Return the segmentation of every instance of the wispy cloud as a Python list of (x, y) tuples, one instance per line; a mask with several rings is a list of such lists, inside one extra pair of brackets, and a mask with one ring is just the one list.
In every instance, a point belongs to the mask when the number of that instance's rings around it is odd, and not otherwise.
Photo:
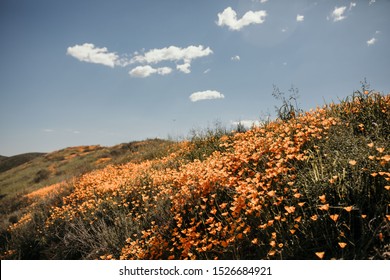
[(341, 6), (343, 7), (335, 7), (335, 8), (330, 15), (331, 16), (327, 18), (330, 19), (331, 19), (335, 22), (340, 21), (346, 18), (344, 14), (347, 8), (346, 6)]
[(376, 38), (372, 37), (374, 38), (372, 38), (366, 42), (368, 46), (374, 45), (376, 42), (377, 41)]
[[(369, 46), (373, 45), (377, 43), (377, 39), (376, 37), (372, 37), (372, 38), (366, 41), (367, 45)], [(376, 35), (380, 34), (380, 31), (376, 31), (375, 34)]]
[(251, 24), (260, 24), (264, 22), (267, 15), (267, 13), (265, 10), (255, 11), (249, 11), (245, 13), (241, 19), (237, 19), (237, 14), (231, 7), (227, 7), (222, 13), (218, 13), (218, 21), (216, 22), (218, 26), (228, 26), (230, 30), (234, 30), (237, 31), (242, 29), (242, 28)]
[(226, 97), (221, 93), (217, 91), (213, 90), (207, 90), (205, 91), (201, 91), (192, 93), (189, 97), (192, 102), (196, 102), (201, 100), (216, 99), (222, 99)]
[(148, 77), (153, 74), (164, 75), (170, 74), (172, 71), (172, 69), (168, 67), (154, 68), (149, 65), (144, 65), (146, 66), (138, 66), (133, 69), (130, 71), (129, 72), (130, 76), (138, 78), (144, 78)]
[(240, 61), (240, 56), (238, 55), (231, 57), (231, 60), (234, 61)]
[[(214, 52), (208, 47), (207, 48), (201, 45), (197, 46), (192, 45), (185, 48), (181, 48), (176, 46), (171, 46), (159, 49), (152, 49), (142, 54), (137, 53), (129, 62), (131, 64), (137, 63), (144, 64), (155, 64), (163, 62), (182, 62), (181, 64), (177, 64), (176, 67), (177, 70), (187, 74), (191, 72), (191, 62), (195, 59), (207, 56)], [(140, 66), (132, 70), (137, 69), (136, 73), (140, 72), (138, 70), (145, 74), (138, 77), (147, 77), (151, 74), (156, 73), (163, 75), (171, 73), (172, 69), (169, 72), (166, 67), (155, 69), (148, 65), (144, 66)], [(158, 69), (166, 69), (160, 73)], [(150, 74), (146, 75), (148, 73)]]
[(51, 133), (55, 131), (55, 130), (47, 128), (42, 130), (44, 131), (43, 132), (47, 133)]
[(86, 62), (100, 64), (111, 67), (119, 66), (124, 67), (137, 63), (142, 64), (129, 71), (129, 74), (133, 77), (147, 77), (153, 74), (165, 75), (170, 74), (173, 70), (169, 67), (161, 67), (155, 68), (149, 65), (164, 62), (174, 62), (179, 63), (175, 66), (177, 70), (187, 74), (191, 72), (191, 62), (195, 59), (209, 55), (214, 52), (208, 47), (207, 48), (201, 45), (197, 46), (192, 45), (185, 48), (182, 48), (174, 46), (158, 49), (153, 49), (143, 53), (135, 52), (132, 57), (127, 54), (120, 56), (113, 52), (109, 52), (107, 48), (100, 48), (90, 43), (84, 43), (86, 44), (73, 46), (67, 48), (67, 54), (81, 61)]
[[(347, 16), (346, 17), (347, 6), (338, 7), (336, 6), (330, 15), (330, 16), (327, 17), (328, 20), (333, 20), (333, 22), (344, 20)], [(353, 10), (351, 9), (355, 7), (356, 7), (357, 4), (354, 2), (350, 2), (350, 4), (348, 10), (349, 11)]]
[(190, 63), (183, 63), (185, 64), (178, 65), (176, 66), (177, 70), (181, 71), (182, 72), (187, 74), (191, 72), (190, 68), (191, 66), (191, 64)]
[(114, 67), (118, 61), (119, 57), (116, 53), (108, 52), (107, 48), (104, 47), (102, 48), (95, 47), (94, 44), (86, 43), (82, 45), (76, 45), (72, 47), (67, 47), (67, 54), (72, 56), (81, 61), (86, 62), (100, 64), (111, 67)]
[(371, 5), (375, 3), (377, 1), (373, 0), (370, 0), (369, 3), (369, 5)]
[(150, 50), (142, 55), (137, 55), (131, 59), (131, 63), (144, 63), (148, 64), (152, 63), (153, 64), (165, 61), (184, 61), (184, 63), (190, 63), (194, 59), (202, 57), (207, 56), (214, 52), (208, 47), (206, 49), (203, 45), (195, 46), (192, 45), (185, 48), (181, 48), (176, 46), (172, 46), (159, 49), (154, 49)]
[(206, 74), (210, 72), (212, 70), (209, 68), (207, 69), (202, 73)]
[(304, 16), (299, 14), (298, 14), (296, 18), (297, 23), (298, 22), (300, 22), (304, 21)]

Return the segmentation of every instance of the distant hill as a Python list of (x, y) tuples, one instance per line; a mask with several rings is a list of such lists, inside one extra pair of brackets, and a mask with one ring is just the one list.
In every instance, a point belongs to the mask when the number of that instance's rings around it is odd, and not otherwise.
[(62, 181), (67, 180), (98, 168), (102, 168), (109, 164), (120, 164), (126, 162), (139, 162), (161, 156), (166, 154), (172, 142), (158, 139), (146, 139), (148, 140), (124, 143), (110, 147), (106, 147), (98, 145), (69, 147), (46, 154), (42, 153), (29, 153), (8, 157), (0, 156), (0, 197), (7, 197), (11, 198), (16, 195), (32, 191), (48, 185), (58, 183)]
[(23, 164), (32, 160), (38, 157), (45, 155), (45, 153), (26, 153), (22, 154), (9, 157), (4, 156), (0, 156), (0, 173), (8, 170)]

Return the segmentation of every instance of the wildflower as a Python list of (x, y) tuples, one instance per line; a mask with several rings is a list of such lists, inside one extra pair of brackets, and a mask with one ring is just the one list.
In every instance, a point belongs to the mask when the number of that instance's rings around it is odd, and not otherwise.
[(329, 204), (327, 204), (319, 206), (319, 209), (325, 211), (329, 210)]
[(381, 147), (375, 149), (380, 153), (383, 153), (385, 149)]
[(315, 253), (318, 258), (323, 259), (325, 254), (325, 252), (315, 252)]
[(350, 159), (349, 164), (353, 166), (356, 165), (357, 161), (355, 160), (351, 160)]
[(354, 208), (352, 206), (349, 206), (342, 208), (347, 211), (348, 212), (349, 212)]
[(335, 215), (330, 215), (330, 218), (334, 221), (336, 222), (338, 220), (339, 216), (338, 214), (333, 214)]
[(347, 245), (347, 243), (341, 242), (338, 243), (338, 244), (342, 249), (346, 247)]

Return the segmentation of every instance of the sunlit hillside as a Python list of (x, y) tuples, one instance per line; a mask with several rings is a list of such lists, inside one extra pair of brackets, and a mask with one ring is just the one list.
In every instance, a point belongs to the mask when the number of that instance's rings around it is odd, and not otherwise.
[[(336, 104), (328, 104), (301, 114), (293, 106), (276, 120), (240, 133), (223, 133), (219, 131), (175, 144), (170, 153), (157, 153), (138, 161), (124, 161), (52, 184), (25, 194), (23, 203), (14, 216), (10, 217), (2, 232), (1, 253), (3, 259), (390, 259), (390, 96), (362, 90)], [(85, 152), (79, 151), (74, 156), (80, 156)], [(104, 156), (97, 160), (103, 162)]]

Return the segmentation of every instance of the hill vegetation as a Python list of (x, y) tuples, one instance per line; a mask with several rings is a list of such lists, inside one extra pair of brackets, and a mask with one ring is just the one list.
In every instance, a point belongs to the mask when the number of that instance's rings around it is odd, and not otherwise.
[(14, 156), (8, 157), (4, 156), (0, 156), (0, 173), (16, 167), (34, 159), (34, 158), (39, 157), (44, 155), (44, 153), (24, 153), (26, 154), (22, 154)]
[[(3, 226), (0, 245), (3, 259), (390, 259), (390, 96), (363, 89), (337, 104), (332, 103), (308, 112), (301, 112), (285, 99), (278, 119), (240, 133), (228, 133), (219, 129), (176, 144), (158, 143), (150, 152), (148, 144), (143, 156), (137, 158), (131, 153), (117, 161), (107, 160), (110, 164), (52, 184), (26, 191), (17, 205), (9, 205), (15, 212), (3, 211)], [(88, 151), (77, 150), (73, 157), (79, 157)], [(78, 168), (91, 166), (91, 161), (84, 161)], [(93, 147), (103, 154), (104, 147)], [(48, 161), (53, 155), (47, 154), (44, 158)], [(64, 161), (69, 154), (58, 160)], [(94, 165), (98, 161), (94, 156)]]

